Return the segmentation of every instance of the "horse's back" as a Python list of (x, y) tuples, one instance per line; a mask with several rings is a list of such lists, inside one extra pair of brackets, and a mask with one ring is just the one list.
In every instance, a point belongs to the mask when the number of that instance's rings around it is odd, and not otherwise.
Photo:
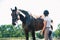
[[(35, 29), (35, 31), (41, 30), (43, 27), (43, 22), (44, 20), (40, 18), (35, 19), (33, 16), (30, 16), (29, 21), (25, 21), (28, 23), (24, 25), (25, 27), (23, 28), (27, 28), (29, 30)], [(26, 25), (27, 25), (27, 26), (26, 27)]]
[(43, 22), (44, 20), (40, 18), (38, 18), (33, 21), (33, 22), (36, 32), (38, 30), (42, 30), (43, 26), (44, 26)]

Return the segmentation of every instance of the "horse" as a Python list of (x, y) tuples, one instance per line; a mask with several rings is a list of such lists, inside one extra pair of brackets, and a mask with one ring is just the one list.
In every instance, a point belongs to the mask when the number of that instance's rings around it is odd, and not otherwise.
[[(19, 9), (18, 10), (16, 6), (15, 9), (12, 9), (11, 7), (12, 14), (11, 12), (12, 18), (12, 24), (15, 25), (16, 25), (16, 21), (21, 20), (22, 22), (22, 26), (25, 32), (26, 40), (29, 40), (29, 33), (30, 31), (32, 35), (32, 39), (35, 40), (36, 40), (35, 37), (35, 31), (42, 30), (43, 26), (44, 26), (43, 22), (44, 20), (40, 18), (37, 18), (37, 19), (30, 15), (29, 15), (28, 11)], [(22, 15), (23, 13), (25, 15), (25, 17)], [(16, 11), (19, 10), (20, 12)], [(21, 11), (22, 13), (20, 13)], [(18, 17), (19, 15), (19, 19)]]

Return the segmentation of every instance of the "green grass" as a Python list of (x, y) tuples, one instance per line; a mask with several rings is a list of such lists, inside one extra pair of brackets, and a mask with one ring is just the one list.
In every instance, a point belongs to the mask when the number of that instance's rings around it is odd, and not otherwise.
[(11, 38), (0, 38), (0, 40), (25, 40), (25, 38), (18, 37), (14, 38), (15, 37)]
[(60, 38), (54, 38), (54, 40), (60, 40)]
[[(25, 37), (11, 37), (9, 38), (0, 38), (0, 40), (26, 40)], [(60, 39), (54, 38), (52, 39), (55, 40), (60, 40)], [(43, 39), (35, 39), (38, 40), (45, 40)], [(33, 40), (31, 38), (28, 39)]]

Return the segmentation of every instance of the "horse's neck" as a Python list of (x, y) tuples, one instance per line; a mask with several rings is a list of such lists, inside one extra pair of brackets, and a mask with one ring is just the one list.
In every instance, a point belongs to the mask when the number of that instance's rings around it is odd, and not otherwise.
[(19, 13), (20, 20), (24, 23), (25, 21), (25, 17), (21, 14)]
[(19, 9), (19, 11), (21, 11), (25, 16), (29, 16), (29, 15), (28, 11)]

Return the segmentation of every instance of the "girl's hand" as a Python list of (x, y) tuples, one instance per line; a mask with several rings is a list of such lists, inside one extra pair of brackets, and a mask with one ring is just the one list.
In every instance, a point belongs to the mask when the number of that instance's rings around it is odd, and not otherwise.
[(43, 35), (43, 31), (41, 31), (40, 34)]

